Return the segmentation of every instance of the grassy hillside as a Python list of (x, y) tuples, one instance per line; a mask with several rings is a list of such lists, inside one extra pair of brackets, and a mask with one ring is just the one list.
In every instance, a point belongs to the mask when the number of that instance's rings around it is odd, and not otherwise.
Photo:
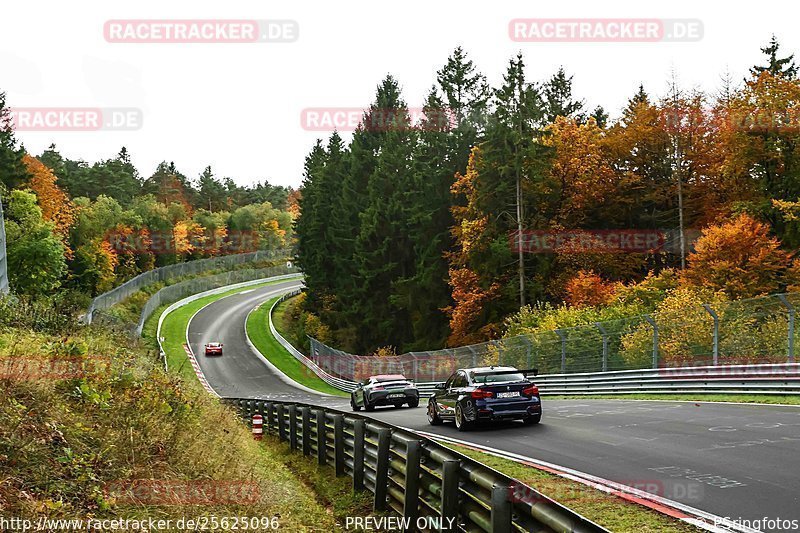
[[(5, 516), (69, 518), (159, 518), (244, 516), (274, 518), (284, 531), (315, 531), (336, 529), (336, 516), (312, 488), (314, 474), (301, 471), (286, 459), (285, 446), (269, 439), (257, 444), (235, 415), (195, 385), (162, 370), (154, 350), (98, 326), (54, 333), (0, 325), (0, 390), (0, 474), (0, 506)], [(234, 522), (218, 529), (234, 529)]]

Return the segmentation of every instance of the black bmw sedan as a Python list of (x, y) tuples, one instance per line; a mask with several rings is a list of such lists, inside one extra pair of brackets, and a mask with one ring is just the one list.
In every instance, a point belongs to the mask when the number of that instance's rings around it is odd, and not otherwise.
[(445, 421), (454, 421), (457, 429), (463, 431), (482, 421), (507, 420), (521, 420), (526, 424), (539, 424), (542, 415), (541, 402), (538, 387), (526, 376), (538, 374), (536, 370), (521, 370), (511, 367), (481, 367), (460, 369), (453, 373), (446, 382), (438, 385), (428, 402), (427, 413), (428, 420), (431, 425), (438, 425)]

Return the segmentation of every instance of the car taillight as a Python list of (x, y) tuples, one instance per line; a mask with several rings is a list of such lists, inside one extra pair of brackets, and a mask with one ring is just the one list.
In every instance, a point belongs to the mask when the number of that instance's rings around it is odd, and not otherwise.
[(471, 394), (472, 398), (479, 399), (492, 398), (493, 396), (493, 392), (491, 391), (481, 389), (477, 389), (471, 392)]
[(537, 395), (539, 394), (539, 390), (537, 386), (533, 385), (522, 390), (523, 395), (528, 396), (532, 396)]
[(383, 386), (377, 386), (372, 389), (374, 391), (378, 391), (385, 390)]

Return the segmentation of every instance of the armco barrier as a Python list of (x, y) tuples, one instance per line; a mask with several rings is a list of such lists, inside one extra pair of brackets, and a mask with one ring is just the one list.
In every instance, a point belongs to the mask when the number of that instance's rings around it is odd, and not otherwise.
[(695, 393), (785, 395), (800, 394), (800, 364), (796, 363), (689, 367), (574, 374), (555, 374), (539, 376), (536, 381), (542, 395), (638, 394), (676, 394)]
[[(602, 372), (540, 375), (535, 381), (542, 395), (640, 394), (673, 394), (700, 393), (782, 395), (800, 394), (800, 363), (779, 363), (770, 364), (684, 367)], [(272, 308), (269, 314), (269, 326), (272, 334), (284, 348), (316, 375), (334, 387), (350, 393), (356, 386), (356, 382), (331, 375), (298, 350), (277, 331), (272, 323)], [(421, 397), (432, 395), (436, 382), (417, 382)], [(301, 292), (297, 290), (282, 295), (280, 302)]]
[(0, 197), (0, 295), (7, 294), (9, 291), (9, 283), (7, 269), (7, 260), (6, 247), (5, 243), (6, 239), (2, 201), (2, 197)]
[(94, 298), (82, 319), (83, 323), (90, 324), (94, 318), (96, 312), (109, 308), (121, 302), (146, 286), (159, 281), (163, 281), (212, 270), (229, 268), (237, 265), (269, 259), (290, 257), (292, 253), (288, 250), (269, 250), (222, 256), (174, 264), (161, 267), (142, 273), (119, 286)]
[(293, 357), (302, 363), (305, 367), (331, 386), (346, 392), (351, 392), (357, 387), (354, 381), (342, 379), (331, 375), (326, 372), (298, 350), (278, 332), (273, 323), (272, 316), (275, 307), (281, 302), (302, 292), (298, 289), (284, 294), (276, 301), (270, 309), (268, 315), (269, 328), (272, 335)]
[(248, 421), (255, 415), (263, 416), (263, 433), (276, 436), (307, 456), (316, 458), (319, 465), (333, 465), (336, 476), (350, 476), (354, 490), (372, 492), (374, 511), (399, 515), (406, 531), (454, 531), (506, 533), (518, 531), (593, 533), (608, 531), (532, 488), (433, 441), (397, 427), (355, 414), (309, 404), (263, 400), (228, 398), (223, 401), (234, 405)]

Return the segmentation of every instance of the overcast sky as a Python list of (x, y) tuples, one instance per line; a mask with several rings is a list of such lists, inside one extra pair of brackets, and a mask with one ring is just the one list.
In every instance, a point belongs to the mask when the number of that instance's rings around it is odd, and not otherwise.
[[(376, 84), (389, 72), (400, 81), (408, 105), (418, 107), (452, 49), (461, 44), (494, 86), (499, 82), (509, 58), (519, 50), (525, 55), (529, 79), (546, 79), (562, 64), (574, 78), (574, 91), (591, 108), (601, 104), (614, 116), (642, 82), (651, 94), (662, 95), (673, 68), (683, 86), (716, 90), (726, 69), (740, 81), (752, 64), (763, 61), (759, 50), (775, 32), (787, 52), (800, 51), (795, 3), (762, 2), (742, 10), (733, 3), (674, 0), (670, 2), (574, 1), (401, 1), (194, 1), (74, 2), (30, 0), (4, 4), (0, 49), (0, 91), (7, 92), (7, 104), (17, 108), (86, 107), (141, 109), (143, 127), (132, 131), (22, 131), (17, 134), (30, 153), (37, 154), (53, 142), (65, 156), (93, 161), (114, 156), (125, 145), (141, 174), (149, 176), (159, 161), (172, 160), (185, 175), (195, 178), (206, 165), (212, 165), (217, 176), (232, 176), (240, 185), (267, 178), (271, 183), (299, 186), (304, 158), (316, 138), (327, 134), (303, 129), (300, 118), (304, 108), (365, 107), (373, 99)], [(634, 18), (699, 19), (703, 24), (703, 38), (695, 42), (595, 43), (513, 42), (509, 36), (509, 21), (516, 18)], [(294, 20), (299, 26), (299, 39), (286, 43), (188, 44), (111, 43), (103, 34), (106, 21), (126, 19), (217, 19)]]

